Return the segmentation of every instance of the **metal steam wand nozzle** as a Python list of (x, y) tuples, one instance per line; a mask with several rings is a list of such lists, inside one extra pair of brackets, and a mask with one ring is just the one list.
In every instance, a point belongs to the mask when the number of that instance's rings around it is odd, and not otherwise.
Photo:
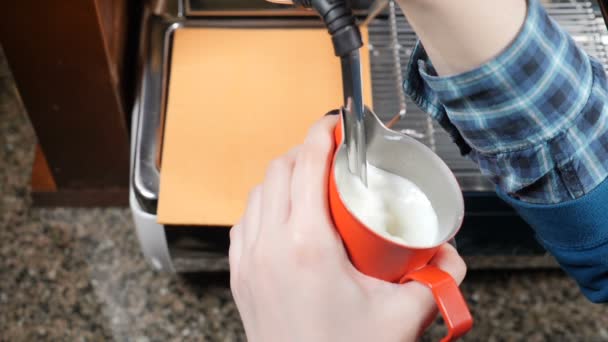
[(365, 111), (363, 100), (363, 91), (360, 54), (359, 50), (363, 44), (360, 31), (356, 23), (349, 1), (345, 0), (267, 0), (274, 3), (287, 4), (294, 4), (302, 7), (314, 9), (323, 21), (331, 36), (335, 54), (341, 59), (344, 104), (343, 113), (345, 132), (344, 132), (347, 150), (350, 172), (358, 176), (367, 187), (367, 180), (366, 141), (364, 115)]

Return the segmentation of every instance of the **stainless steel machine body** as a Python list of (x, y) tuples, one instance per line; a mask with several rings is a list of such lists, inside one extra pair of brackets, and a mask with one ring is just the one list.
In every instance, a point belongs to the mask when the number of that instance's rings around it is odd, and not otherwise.
[[(282, 5), (270, 4), (263, 0), (159, 0), (150, 5), (142, 31), (140, 53), (140, 81), (132, 123), (131, 205), (142, 249), (153, 267), (170, 271), (185, 271), (223, 269), (227, 268), (228, 232), (227, 227), (207, 227), (165, 226), (155, 223), (160, 174), (157, 161), (162, 141), (162, 125), (166, 102), (173, 32), (181, 27), (309, 27), (322, 25), (313, 12)], [(400, 11), (386, 0), (370, 1), (353, 1), (354, 13), (369, 26), (369, 43), (374, 111), (385, 123), (400, 114), (401, 118), (392, 128), (412, 136), (434, 150), (450, 167), (457, 177), (464, 193), (467, 211), (464, 225), (456, 241), (463, 255), (542, 256), (546, 253), (534, 240), (531, 230), (510, 208), (495, 196), (492, 184), (482, 176), (473, 163), (461, 155), (447, 134), (403, 94), (402, 84), (407, 62), (416, 41), (415, 34)], [(551, 16), (565, 28), (586, 51), (608, 66), (607, 31), (597, 3), (585, 1), (552, 1), (545, 4)]]

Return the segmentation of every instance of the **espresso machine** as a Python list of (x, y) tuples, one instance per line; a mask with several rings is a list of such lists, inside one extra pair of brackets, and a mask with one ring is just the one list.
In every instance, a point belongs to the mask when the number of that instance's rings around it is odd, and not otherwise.
[[(228, 268), (227, 258), (230, 222), (201, 224), (161, 223), (158, 216), (162, 173), (167, 170), (162, 148), (167, 144), (166, 128), (168, 104), (176, 105), (169, 90), (173, 86), (176, 64), (175, 37), (180, 31), (216, 28), (234, 28), (245, 29), (266, 28), (280, 30), (308, 27), (326, 30), (316, 11), (300, 6), (268, 2), (264, 0), (158, 0), (147, 3), (142, 27), (139, 52), (139, 71), (137, 97), (132, 116), (132, 141), (130, 203), (141, 248), (148, 262), (156, 269), (171, 272), (186, 272), (224, 270)], [(358, 25), (365, 28), (366, 55), (358, 61), (368, 71), (370, 90), (374, 112), (393, 129), (408, 135), (427, 145), (447, 163), (460, 183), (466, 203), (466, 213), (463, 226), (456, 239), (457, 247), (472, 268), (485, 268), (484, 260), (497, 257), (505, 267), (551, 267), (555, 264), (534, 238), (532, 230), (516, 214), (513, 210), (495, 195), (493, 185), (481, 175), (473, 163), (462, 156), (448, 134), (412, 103), (403, 92), (402, 85), (407, 63), (416, 41), (416, 35), (395, 3), (387, 0), (355, 0), (350, 2), (352, 13)], [(608, 34), (601, 10), (605, 7), (589, 1), (546, 1), (545, 5), (550, 15), (565, 28), (586, 51), (608, 66)], [(214, 52), (200, 45), (200, 59), (211, 58)], [(221, 166), (222, 160), (209, 160), (209, 165)], [(200, 116), (215, 115), (201, 108)], [(208, 135), (204, 127), (200, 127), (200, 135)], [(231, 95), (238, 103), (240, 94)], [(310, 1), (298, 1), (300, 5), (310, 4)], [(342, 70), (351, 70), (342, 63)], [(203, 78), (200, 82), (214, 82)], [(195, 155), (197, 151), (183, 151)], [(348, 55), (333, 51), (339, 56)], [(346, 94), (342, 100), (349, 102)]]

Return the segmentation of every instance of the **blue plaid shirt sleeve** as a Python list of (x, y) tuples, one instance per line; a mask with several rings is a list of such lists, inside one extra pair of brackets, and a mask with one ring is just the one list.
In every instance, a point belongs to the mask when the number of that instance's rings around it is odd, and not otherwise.
[(589, 56), (576, 45), (572, 38), (551, 19), (537, 0), (529, 0), (525, 24), (513, 42), (500, 55), (478, 68), (458, 75), (438, 77), (422, 45), (418, 44), (411, 57), (404, 86), (406, 92), (414, 102), (435, 119), (448, 131), (463, 153), (477, 163), (483, 174), (487, 176), (505, 193), (514, 198), (531, 203), (559, 203), (578, 198), (596, 188), (608, 175), (608, 86), (605, 73), (600, 63)]

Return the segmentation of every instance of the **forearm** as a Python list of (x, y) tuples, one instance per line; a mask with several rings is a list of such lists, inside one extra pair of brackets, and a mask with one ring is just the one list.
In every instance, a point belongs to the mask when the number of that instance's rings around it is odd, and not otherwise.
[(398, 0), (403, 12), (421, 40), (439, 76), (461, 73), (476, 68), (499, 54), (514, 40), (523, 24), (526, 14), (526, 0), (505, 0), (499, 1), (471, 0), (448, 1), (444, 0)]

